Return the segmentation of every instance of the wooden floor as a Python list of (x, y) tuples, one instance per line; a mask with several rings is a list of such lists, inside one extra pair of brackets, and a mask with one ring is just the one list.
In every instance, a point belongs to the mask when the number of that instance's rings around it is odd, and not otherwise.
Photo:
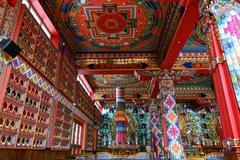
[(66, 154), (69, 154), (69, 152), (58, 151), (44, 150), (18, 150), (4, 149), (0, 149), (0, 160), (64, 160)]

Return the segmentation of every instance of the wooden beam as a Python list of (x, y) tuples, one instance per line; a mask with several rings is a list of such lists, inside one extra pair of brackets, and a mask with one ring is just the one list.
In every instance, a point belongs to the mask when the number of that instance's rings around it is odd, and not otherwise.
[[(151, 70), (155, 71), (160, 69), (159, 68), (155, 68), (139, 69), (134, 68), (132, 69), (79, 69), (78, 72), (80, 74), (85, 75), (108, 74), (133, 74), (138, 78), (136, 75), (135, 71), (138, 70), (147, 70), (151, 71)], [(202, 74), (209, 74), (209, 68), (174, 68), (174, 70), (178, 70), (185, 71), (190, 70), (188, 71), (193, 70), (197, 72), (195, 73)], [(139, 81), (140, 80), (144, 80), (143, 81), (147, 80), (147, 81), (151, 80), (151, 78), (145, 77), (140, 77)]]
[(171, 69), (173, 66), (181, 50), (184, 46), (190, 34), (192, 34), (192, 33), (197, 22), (200, 16), (199, 11), (199, 0), (188, 0), (188, 1), (185, 7), (185, 11), (182, 17), (179, 25), (172, 41), (168, 51), (164, 60), (161, 66), (162, 69)]
[(151, 84), (150, 89), (150, 98), (156, 98), (159, 93), (159, 79), (152, 78), (151, 82), (150, 86)]
[(104, 74), (132, 74), (134, 73), (134, 69), (113, 69), (115, 70), (111, 69), (82, 69), (84, 70), (79, 70), (78, 73), (84, 75), (89, 75)]
[[(184, 96), (180, 95), (176, 95), (176, 99), (179, 100), (195, 100), (199, 98), (202, 98), (198, 96), (200, 95), (186, 95)], [(95, 99), (93, 100), (101, 102), (108, 101), (114, 101), (117, 99), (113, 98), (108, 98), (104, 99)], [(132, 98), (125, 98), (126, 103), (129, 102), (133, 101), (133, 100), (137, 98), (130, 99)], [(149, 100), (149, 98), (146, 98), (142, 99), (144, 98), (140, 98), (136, 100)], [(208, 97), (205, 99), (215, 99), (215, 97)]]

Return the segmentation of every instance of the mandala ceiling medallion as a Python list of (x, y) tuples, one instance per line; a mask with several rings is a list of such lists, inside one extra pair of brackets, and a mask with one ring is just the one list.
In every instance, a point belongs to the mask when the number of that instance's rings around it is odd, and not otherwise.
[(104, 0), (95, 0), (87, 1), (83, 4), (80, 0), (76, 0), (64, 2), (64, 7), (62, 7), (62, 19), (73, 32), (76, 40), (89, 43), (93, 46), (98, 47), (104, 47), (118, 49), (126, 48), (130, 48), (147, 41), (150, 38), (158, 31), (160, 24), (161, 17), (160, 16), (160, 7), (157, 2), (153, 2), (149, 0), (145, 0), (140, 2), (134, 0), (130, 1), (116, 0), (112, 0), (108, 1)]

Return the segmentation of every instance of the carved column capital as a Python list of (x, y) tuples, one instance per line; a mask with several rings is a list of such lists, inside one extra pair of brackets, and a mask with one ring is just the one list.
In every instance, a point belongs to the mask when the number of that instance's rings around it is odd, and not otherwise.
[(159, 84), (160, 94), (161, 97), (170, 94), (168, 93), (172, 94), (175, 94), (173, 79), (174, 79), (176, 75), (176, 71), (164, 70), (160, 72), (159, 77), (160, 80)]

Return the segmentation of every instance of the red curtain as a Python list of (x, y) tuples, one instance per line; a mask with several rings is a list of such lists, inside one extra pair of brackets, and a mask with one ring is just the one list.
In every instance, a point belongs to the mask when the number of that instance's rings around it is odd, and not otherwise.
[(7, 0), (10, 6), (11, 5), (12, 7), (16, 7), (15, 6), (17, 2), (17, 0)]

